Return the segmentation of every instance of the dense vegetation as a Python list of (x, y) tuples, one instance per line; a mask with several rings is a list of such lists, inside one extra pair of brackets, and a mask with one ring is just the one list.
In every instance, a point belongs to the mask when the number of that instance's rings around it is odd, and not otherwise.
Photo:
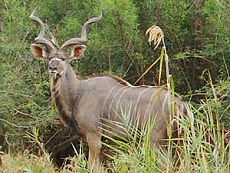
[[(68, 0), (1, 0), (0, 5), (0, 67), (1, 71), (0, 78), (0, 145), (5, 153), (2, 157), (3, 163), (3, 172), (42, 172), (46, 168), (45, 172), (54, 172), (55, 166), (50, 160), (68, 156), (74, 150), (70, 142), (78, 149), (84, 147), (66, 168), (66, 173), (70, 168), (79, 172), (86, 172), (84, 167), (86, 164), (84, 154), (85, 147), (74, 141), (75, 137), (72, 131), (61, 126), (57, 120), (51, 103), (47, 67), (47, 63), (33, 58), (30, 52), (30, 45), (38, 34), (39, 28), (28, 18), (33, 10), (37, 6), (37, 15), (47, 23), (46, 27), (49, 38), (54, 36), (59, 44), (72, 37), (79, 36), (82, 24), (90, 17), (99, 15), (102, 8), (104, 9), (104, 19), (90, 28), (89, 41), (84, 58), (72, 63), (75, 72), (84, 78), (106, 74), (116, 74), (133, 84), (160, 55), (160, 48), (153, 51), (154, 46), (148, 44), (148, 39), (145, 35), (146, 30), (155, 23), (164, 31), (167, 50), (169, 58), (169, 69), (173, 80), (175, 91), (183, 95), (185, 100), (188, 101), (193, 113), (193, 121), (179, 120), (184, 129), (183, 146), (171, 143), (167, 152), (155, 149), (151, 150), (147, 146), (131, 141), (121, 147), (109, 146), (118, 153), (108, 165), (112, 172), (181, 172), (190, 170), (192, 172), (230, 172), (229, 131), (230, 127), (229, 120), (230, 113), (229, 100), (230, 77), (229, 72), (230, 61), (229, 57), (230, 51), (229, 43), (230, 25), (229, 14), (230, 6), (229, 1), (225, 0), (169, 0), (165, 1), (155, 0), (106, 0), (102, 1), (90, 0), (86, 1)], [(160, 85), (166, 84), (165, 67), (161, 68), (158, 62), (137, 84), (159, 85), (159, 72), (163, 72)], [(173, 152), (176, 147), (179, 157), (175, 157)], [(59, 150), (51, 158), (48, 153)], [(62, 141), (69, 141), (68, 145)], [(60, 154), (61, 150), (64, 154)]]

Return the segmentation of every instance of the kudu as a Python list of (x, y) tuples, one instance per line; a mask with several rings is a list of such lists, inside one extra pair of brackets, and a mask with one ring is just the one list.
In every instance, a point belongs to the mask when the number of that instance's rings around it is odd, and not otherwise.
[[(122, 122), (121, 114), (127, 113), (131, 116), (132, 122), (138, 121), (140, 126), (144, 126), (149, 121), (153, 119), (155, 123), (150, 136), (151, 145), (161, 143), (162, 139), (167, 138), (167, 130), (169, 123), (171, 117), (176, 116), (171, 114), (170, 105), (172, 97), (172, 93), (163, 87), (143, 86), (134, 86), (119, 77), (113, 76), (92, 77), (86, 80), (80, 80), (75, 74), (70, 64), (71, 61), (79, 58), (84, 52), (86, 48), (87, 38), (87, 32), (90, 25), (102, 19), (102, 14), (98, 17), (91, 18), (82, 26), (81, 38), (72, 38), (64, 43), (58, 50), (57, 46), (54, 43), (45, 38), (45, 28), (43, 23), (33, 12), (30, 17), (33, 20), (39, 24), (41, 28), (39, 35), (35, 40), (36, 44), (32, 44), (31, 47), (32, 54), (40, 59), (49, 61), (49, 69), (51, 86), (52, 100), (54, 105), (57, 109), (61, 122), (66, 126), (73, 127), (87, 142), (89, 149), (88, 167), (90, 167), (94, 164), (98, 164), (101, 147), (101, 142), (102, 134), (106, 132), (101, 127), (105, 121), (101, 121), (105, 119), (117, 122)], [(174, 99), (175, 104), (176, 114), (184, 111), (184, 104), (178, 97)], [(72, 47), (72, 51), (68, 56), (67, 48)]]

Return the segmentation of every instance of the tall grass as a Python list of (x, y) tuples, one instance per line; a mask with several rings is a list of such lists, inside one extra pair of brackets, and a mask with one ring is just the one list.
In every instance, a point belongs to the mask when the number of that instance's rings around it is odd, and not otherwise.
[[(221, 172), (225, 173), (230, 171), (230, 158), (229, 141), (226, 140), (226, 132), (224, 127), (221, 122), (221, 117), (223, 117), (225, 112), (230, 110), (228, 106), (224, 111), (220, 105), (221, 101), (217, 103), (216, 100), (207, 98), (199, 105), (193, 106), (190, 104), (193, 114), (187, 119), (181, 117), (177, 119), (178, 122), (183, 129), (183, 135), (179, 138), (172, 138), (167, 141), (171, 143), (167, 148), (149, 147), (149, 136), (138, 133), (140, 132), (133, 133), (133, 129), (129, 134), (128, 141), (122, 142), (116, 139), (111, 139), (114, 144), (104, 144), (108, 147), (113, 150), (116, 154), (112, 156), (112, 161), (109, 166), (110, 170), (113, 172), (125, 173), (154, 172), (176, 172), (180, 173), (195, 172)], [(125, 131), (130, 132), (130, 127)]]
[[(225, 173), (230, 171), (230, 154), (229, 141), (227, 137), (227, 131), (223, 121), (228, 113), (230, 108), (223, 95), (227, 96), (229, 92), (228, 88), (230, 83), (227, 81), (209, 88), (210, 92), (205, 99), (201, 100), (200, 104), (189, 103), (189, 107), (193, 113), (188, 118), (182, 117), (178, 117), (176, 120), (183, 129), (182, 135), (178, 138), (171, 138), (166, 141), (171, 144), (164, 147), (150, 147), (149, 142), (149, 133), (151, 133), (151, 124), (149, 124), (147, 130), (140, 130), (130, 125), (129, 118), (123, 119), (124, 123), (107, 122), (107, 125), (105, 129), (114, 128), (122, 129), (122, 133), (113, 132), (108, 130), (108, 135), (103, 136), (108, 139), (103, 145), (111, 151), (108, 157), (110, 158), (100, 170), (93, 170), (96, 172), (101, 172), (128, 173), (148, 173), (157, 172), (161, 173), (170, 172), (184, 173), (191, 172), (208, 172)], [(82, 165), (78, 164), (74, 169), (83, 172), (87, 169), (83, 170), (84, 164)], [(78, 163), (84, 161), (83, 157), (78, 157)], [(130, 117), (128, 112), (124, 112), (129, 115), (124, 115), (124, 117)], [(117, 136), (115, 138), (109, 137), (111, 136)], [(221, 91), (222, 95), (218, 95)]]

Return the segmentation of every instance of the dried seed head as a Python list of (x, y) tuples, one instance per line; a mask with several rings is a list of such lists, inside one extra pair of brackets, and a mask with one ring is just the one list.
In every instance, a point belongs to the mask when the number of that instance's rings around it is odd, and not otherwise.
[(148, 41), (151, 46), (152, 41), (154, 41), (154, 50), (158, 47), (161, 41), (164, 42), (164, 34), (161, 28), (155, 25), (154, 25), (149, 28), (147, 30), (145, 34), (145, 35), (149, 35)]

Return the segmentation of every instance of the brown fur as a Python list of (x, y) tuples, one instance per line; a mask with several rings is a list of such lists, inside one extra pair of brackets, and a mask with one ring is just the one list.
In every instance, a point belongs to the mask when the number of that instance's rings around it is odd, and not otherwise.
[(125, 86), (127, 86), (132, 85), (123, 79), (117, 76), (113, 75), (108, 75), (106, 76), (110, 77), (114, 79), (121, 84)]

